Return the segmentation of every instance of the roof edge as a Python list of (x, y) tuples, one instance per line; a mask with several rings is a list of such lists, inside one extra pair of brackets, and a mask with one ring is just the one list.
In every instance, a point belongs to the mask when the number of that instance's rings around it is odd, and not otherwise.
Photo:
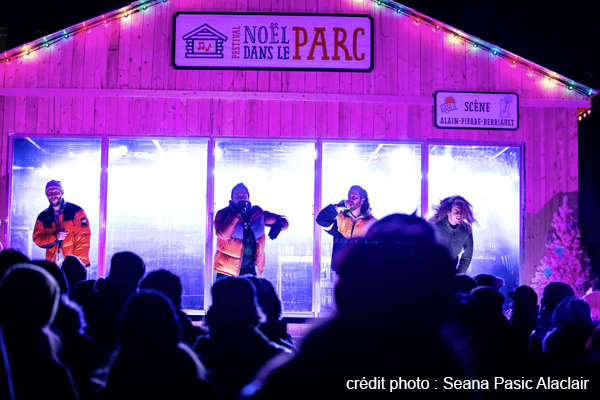
[[(411, 8), (391, 0), (369, 0), (380, 6), (386, 7), (397, 13), (413, 18), (415, 22), (427, 24), (441, 31), (452, 34), (457, 38), (489, 52), (493, 55), (507, 59), (513, 64), (527, 67), (533, 73), (538, 73), (551, 81), (555, 81), (563, 85), (571, 90), (575, 90), (591, 98), (599, 94), (600, 90), (589, 87), (539, 65), (516, 54), (492, 44), (473, 35), (468, 34), (454, 27), (423, 14)], [(141, 11), (147, 8), (168, 1), (166, 0), (139, 0), (122, 7), (94, 17), (20, 46), (4, 51), (0, 56), (0, 63), (8, 63), (12, 59), (28, 55), (32, 52), (50, 46), (58, 41), (67, 39), (73, 35), (121, 18), (127, 18), (130, 14)]]
[(531, 61), (519, 56), (516, 54), (456, 28), (448, 24), (442, 22), (392, 0), (370, 0), (380, 6), (388, 8), (397, 13), (411, 17), (418, 23), (425, 23), (441, 31), (452, 34), (459, 39), (471, 44), (471, 45), (489, 52), (493, 55), (507, 59), (513, 64), (527, 67), (533, 73), (537, 73), (552, 81), (558, 82), (566, 87), (570, 90), (575, 90), (582, 94), (592, 98), (600, 93), (600, 90), (589, 87)]

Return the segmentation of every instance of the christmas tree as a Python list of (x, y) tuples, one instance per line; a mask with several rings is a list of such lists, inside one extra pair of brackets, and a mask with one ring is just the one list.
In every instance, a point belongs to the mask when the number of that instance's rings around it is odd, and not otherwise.
[(531, 286), (541, 299), (545, 287), (548, 283), (558, 281), (566, 282), (572, 286), (576, 296), (581, 297), (598, 281), (591, 272), (590, 261), (580, 243), (581, 232), (575, 225), (576, 221), (572, 217), (573, 210), (569, 207), (566, 196), (564, 196), (563, 203), (554, 215), (551, 229), (548, 234), (545, 257), (541, 259)]

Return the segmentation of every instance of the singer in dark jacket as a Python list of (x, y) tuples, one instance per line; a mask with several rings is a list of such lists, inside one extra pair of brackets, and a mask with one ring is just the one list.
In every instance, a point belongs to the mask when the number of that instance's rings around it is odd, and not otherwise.
[(320, 211), (316, 219), (316, 223), (320, 226), (328, 233), (333, 236), (333, 246), (331, 268), (336, 273), (338, 264), (343, 257), (336, 256), (347, 244), (349, 239), (363, 237), (371, 225), (378, 220), (371, 213), (371, 209), (367, 192), (362, 187), (355, 185), (350, 188), (347, 200), (343, 200), (339, 203), (329, 205)]
[[(438, 240), (447, 250), (455, 265), (457, 265), (457, 274), (466, 274), (471, 262), (474, 248), (473, 241), (472, 225), (477, 222), (473, 215), (472, 206), (467, 200), (460, 196), (451, 196), (442, 200), (439, 205), (433, 207), (435, 214), (429, 221), (435, 227)], [(463, 252), (461, 256), (459, 262), (459, 255)]]

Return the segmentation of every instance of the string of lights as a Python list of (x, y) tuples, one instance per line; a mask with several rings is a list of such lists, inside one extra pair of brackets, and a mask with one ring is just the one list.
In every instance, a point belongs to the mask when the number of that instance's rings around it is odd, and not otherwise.
[[(599, 92), (570, 80), (556, 73), (550, 72), (538, 65), (523, 59), (515, 54), (454, 28), (419, 13), (398, 3), (386, 0), (370, 0), (379, 6), (387, 8), (398, 14), (412, 18), (415, 24), (428, 24), (436, 31), (450, 34), (454, 40), (462, 40), (469, 44), (475, 49), (481, 49), (487, 51), (492, 55), (509, 61), (511, 66), (515, 67), (519, 65), (527, 68), (530, 75), (538, 74), (544, 77), (551, 83), (561, 84), (570, 90), (574, 90), (587, 96), (591, 97)], [(106, 25), (113, 21), (123, 18), (127, 18), (132, 14), (142, 11), (151, 6), (166, 2), (168, 0), (142, 0), (121, 8), (91, 19), (86, 22), (79, 23), (63, 30), (28, 43), (21, 47), (5, 52), (0, 57), (0, 63), (7, 63), (16, 58), (26, 56), (37, 50), (48, 47), (61, 40), (65, 40), (77, 33), (88, 30), (100, 25)], [(579, 120), (586, 116), (579, 114)]]
[(383, 0), (370, 0), (380, 6), (390, 9), (394, 12), (412, 18), (416, 24), (426, 24), (431, 26), (435, 31), (449, 33), (454, 40), (462, 40), (469, 44), (475, 49), (481, 49), (487, 51), (492, 55), (508, 60), (511, 66), (521, 65), (527, 68), (530, 75), (538, 74), (545, 77), (551, 83), (561, 84), (570, 90), (574, 90), (580, 93), (590, 97), (598, 93), (591, 88), (578, 84), (563, 77), (556, 73), (548, 72), (542, 67), (536, 65), (529, 61), (523, 59), (517, 55), (493, 45), (492, 44), (456, 29), (445, 25), (439, 21), (433, 19), (419, 13), (412, 9), (395, 2)]
[(103, 25), (106, 26), (111, 22), (122, 18), (126, 18), (135, 13), (145, 10), (151, 6), (166, 2), (168, 0), (144, 0), (132, 3), (126, 6), (92, 18), (86, 22), (82, 22), (54, 33), (28, 43), (20, 47), (4, 52), (0, 58), (0, 63), (8, 63), (17, 58), (30, 55), (34, 51), (48, 47), (62, 40), (66, 40), (79, 32), (86, 31), (95, 27)]

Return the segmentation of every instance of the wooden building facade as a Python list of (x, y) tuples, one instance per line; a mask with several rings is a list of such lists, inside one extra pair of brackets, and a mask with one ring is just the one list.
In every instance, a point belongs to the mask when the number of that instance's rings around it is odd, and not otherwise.
[[(163, 2), (137, 2), (123, 9), (119, 18), (102, 16), (70, 28), (71, 32), (45, 46), (42, 38), (31, 45), (30, 53), (22, 56), (23, 49), (8, 51), (0, 61), (0, 200), (0, 217), (7, 223), (10, 212), (9, 178), (12, 163), (9, 152), (11, 136), (15, 134), (48, 135), (160, 137), (335, 139), (353, 141), (426, 141), (443, 139), (451, 144), (490, 143), (513, 144), (522, 149), (523, 164), (521, 283), (529, 283), (545, 250), (546, 235), (563, 195), (568, 195), (572, 205), (577, 211), (578, 179), (578, 113), (590, 107), (590, 97), (597, 93), (575, 83), (571, 86), (567, 79), (508, 52), (493, 46), (394, 3), (358, 0), (168, 0)], [(176, 70), (172, 64), (173, 16), (179, 12), (365, 14), (374, 20), (374, 69), (369, 72), (246, 70)], [(519, 100), (519, 128), (515, 130), (439, 129), (434, 124), (434, 92), (448, 91), (517, 93)], [(1, 243), (8, 247), (8, 228), (5, 223)]]

